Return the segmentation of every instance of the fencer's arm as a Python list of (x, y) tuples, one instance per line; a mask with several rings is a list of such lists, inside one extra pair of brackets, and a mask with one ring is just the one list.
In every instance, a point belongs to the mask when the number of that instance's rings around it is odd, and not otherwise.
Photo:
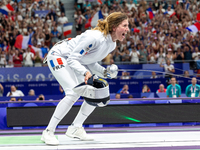
[(69, 56), (67, 60), (68, 65), (72, 68), (79, 73), (83, 75), (86, 75), (84, 74), (88, 71), (80, 62), (81, 58), (84, 56), (87, 51), (86, 51), (89, 45), (95, 46), (95, 38), (94, 38), (91, 36), (82, 36), (82, 37), (79, 42), (78, 44), (73, 51)]
[(71, 59), (68, 59), (67, 61), (68, 65), (80, 74), (85, 75), (85, 74), (88, 70), (82, 65), (81, 65), (79, 61), (74, 59), (75, 60)]
[(107, 69), (105, 68), (98, 63), (96, 63), (98, 62), (87, 65), (88, 69), (92, 71), (93, 74), (95, 74), (100, 77), (104, 78), (104, 71)]
[(97, 63), (95, 63), (88, 65), (87, 64), (88, 69), (92, 71), (92, 73), (93, 73), (103, 78), (108, 78), (113, 79), (111, 78), (116, 78), (118, 73), (118, 69), (117, 65), (113, 64), (112, 65), (107, 67), (108, 68), (105, 68), (96, 62)]

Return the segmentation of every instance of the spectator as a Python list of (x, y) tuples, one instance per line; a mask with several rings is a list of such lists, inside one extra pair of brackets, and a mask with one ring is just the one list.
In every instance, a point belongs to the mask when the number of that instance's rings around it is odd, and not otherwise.
[(190, 42), (187, 42), (187, 46), (184, 46), (184, 58), (185, 56), (184, 60), (188, 63), (189, 61), (190, 65), (190, 68), (193, 69), (194, 69), (195, 65), (195, 62), (191, 60), (193, 60), (192, 57), (192, 46), (188, 43)]
[(192, 53), (189, 47), (188, 46), (184, 46), (184, 61), (185, 59), (187, 63), (188, 62), (192, 60)]
[(131, 44), (131, 50), (130, 55), (131, 63), (135, 64), (139, 64), (139, 60), (140, 54), (137, 50), (136, 52), (136, 49), (134, 45), (135, 44)]
[(28, 93), (28, 96), (35, 96), (35, 91), (32, 89), (30, 89)]
[(169, 59), (168, 59), (166, 64), (162, 65), (161, 63), (160, 66), (160, 67), (164, 67), (165, 73), (165, 78), (170, 78), (175, 71), (174, 67), (175, 66), (171, 64)]
[(180, 46), (179, 48), (178, 46), (177, 51), (175, 54), (175, 59), (176, 63), (182, 63), (184, 59), (184, 53), (182, 52)]
[(15, 97), (11, 97), (9, 101), (11, 101), (15, 102), (16, 100), (16, 98)]
[(22, 98), (18, 98), (17, 101), (23, 101), (23, 99)]
[[(84, 0), (79, 0), (78, 3), (77, 11), (82, 11), (82, 13), (87, 10), (87, 20), (91, 17), (102, 7), (102, 12), (106, 17), (110, 12), (117, 11), (124, 11), (130, 18), (130, 25), (132, 29), (138, 29), (141, 31), (137, 32), (131, 31), (124, 40), (127, 47), (128, 46), (133, 43), (135, 46), (141, 44), (146, 46), (147, 45), (154, 50), (158, 60), (158, 64), (160, 64), (157, 51), (164, 47), (163, 54), (167, 49), (172, 49), (172, 53), (178, 51), (178, 47), (182, 47), (179, 53), (173, 54), (167, 59), (172, 59), (172, 65), (174, 60), (174, 59), (183, 62), (183, 57), (187, 61), (191, 60), (190, 56), (196, 47), (200, 47), (198, 35), (187, 31), (186, 27), (193, 24), (196, 19), (197, 7), (200, 2), (190, 2), (190, 7), (186, 11), (185, 6), (187, 2), (179, 2), (179, 4), (174, 4), (170, 1), (162, 1), (154, 0), (154, 3), (141, 0), (139, 5), (136, 5), (136, 1), (124, 2), (108, 0), (104, 1), (104, 5), (91, 5), (94, 3), (88, 2), (84, 3)], [(26, 35), (28, 36), (34, 31), (36, 35), (32, 36), (32, 42), (42, 42), (39, 40), (44, 40), (46, 45), (50, 47), (57, 42), (51, 42), (51, 38), (49, 35), (52, 28), (52, 31), (57, 24), (57, 31), (60, 32), (58, 39), (62, 37), (61, 25), (64, 21), (60, 18), (67, 18), (63, 15), (64, 11), (64, 4), (60, 2), (60, 6), (58, 6), (58, 2), (49, 1), (44, 4), (44, 2), (39, 3), (35, 2), (31, 6), (24, 1), (20, 2), (14, 2), (12, 5), (16, 11), (10, 13), (6, 16), (0, 15), (0, 47), (4, 50), (6, 50), (6, 55), (9, 55), (13, 49), (17, 35)], [(76, 12), (75, 19), (77, 23), (76, 29), (81, 29), (76, 34), (80, 34), (85, 21), (84, 17), (79, 17), (81, 13)], [(37, 10), (50, 10), (49, 14), (46, 16), (46, 20), (39, 18), (38, 14), (33, 13)], [(148, 15), (145, 12), (148, 7), (152, 8), (154, 14), (155, 14), (154, 18), (150, 20)], [(164, 14), (165, 10), (170, 14), (176, 11), (176, 15), (172, 17), (168, 15)], [(114, 62), (115, 54), (119, 59), (119, 53), (114, 53), (113, 58)], [(140, 62), (143, 62), (143, 53), (140, 56)], [(9, 60), (12, 62), (14, 61), (6, 57), (6, 65)], [(58, 13), (56, 14), (55, 10), (61, 12), (61, 17)], [(140, 46), (136, 46), (139, 51), (142, 51)], [(186, 51), (185, 46), (189, 48), (189, 53)], [(154, 27), (156, 34), (152, 33)], [(77, 25), (80, 21), (81, 27)], [(193, 70), (193, 63), (191, 63), (191, 67)], [(122, 47), (122, 43), (117, 46)], [(38, 33), (38, 29), (40, 29), (40, 34)], [(148, 62), (144, 60), (144, 64)], [(161, 54), (160, 56), (166, 57)], [(84, 10), (82, 9), (84, 4)], [(161, 57), (160, 60), (164, 60)], [(146, 55), (147, 57), (149, 50)], [(197, 57), (195, 57), (196, 61)]]
[(140, 45), (142, 46), (138, 45), (140, 56), (140, 60), (139, 58), (141, 64), (142, 62), (143, 64), (147, 63), (147, 57), (148, 55), (146, 50), (143, 45), (143, 44)]
[(167, 86), (167, 97), (173, 97), (174, 98), (182, 96), (181, 95), (181, 86), (177, 84), (176, 83), (176, 78), (174, 77), (173, 76), (170, 80), (170, 82), (171, 84)]
[(149, 87), (147, 86), (149, 85), (143, 85), (142, 89), (142, 93), (150, 93), (151, 91)]
[(128, 97), (130, 99), (134, 98), (132, 97), (134, 96), (130, 94)]
[(87, 9), (85, 13), (83, 15), (85, 18), (87, 23), (88, 23), (90, 18), (92, 17), (93, 13), (91, 9)]
[(181, 43), (180, 43), (179, 39), (175, 39), (175, 42), (173, 43), (174, 49), (174, 51), (178, 51), (176, 50), (181, 47)]
[(192, 54), (192, 58), (194, 61), (198, 60), (198, 55), (200, 55), (200, 53), (198, 47), (195, 47), (195, 50)]
[(48, 15), (50, 17), (48, 18), (53, 18), (54, 22), (56, 19), (56, 14), (53, 9), (52, 7)]
[(6, 66), (6, 58), (5, 51), (0, 51), (1, 55), (0, 53), (0, 67), (3, 68)]
[(42, 101), (40, 100), (44, 101), (45, 99), (44, 95), (42, 94), (40, 94), (36, 100), (37, 101)]
[(21, 90), (17, 90), (17, 89), (13, 84), (10, 89), (12, 90), (6, 94), (8, 95), (5, 96), (9, 97), (7, 96), (13, 97), (20, 96), (24, 96), (23, 92)]
[(122, 56), (121, 56), (119, 51), (116, 46), (115, 52), (112, 54), (114, 55), (113, 58), (114, 62), (121, 62), (122, 60)]
[(191, 81), (192, 84), (188, 85), (186, 88), (185, 93), (187, 97), (199, 97), (200, 89), (200, 85), (197, 84), (197, 80), (194, 76)]
[[(196, 62), (197, 74), (200, 74), (200, 53), (198, 56), (198, 60), (196, 60)], [(199, 77), (199, 76), (198, 75), (198, 77)]]
[(6, 68), (13, 68), (14, 66), (11, 60), (9, 60), (7, 66), (6, 64)]
[(41, 48), (40, 46), (42, 53), (42, 57), (43, 59), (45, 55), (48, 54), (49, 49), (48, 46), (45, 45), (43, 41), (41, 43)]
[(61, 1), (60, 3), (60, 7), (61, 13), (65, 13), (65, 10), (64, 5)]
[(184, 77), (190, 77), (189, 73), (190, 72), (186, 70), (185, 72), (184, 70)]
[(77, 35), (81, 34), (82, 30), (83, 23), (86, 21), (85, 17), (83, 16), (81, 11), (79, 9), (77, 15), (75, 18), (76, 25), (76, 29)]
[(51, 32), (51, 39), (52, 45), (55, 45), (55, 43), (59, 42), (59, 38), (60, 34), (57, 29), (57, 26), (54, 26), (53, 30)]
[(8, 63), (10, 60), (13, 65), (13, 56), (15, 55), (14, 51), (15, 53), (15, 46), (14, 48), (13, 46), (11, 50), (10, 48), (6, 55), (6, 60)]
[(160, 5), (161, 4), (157, 1), (159, 0), (155, 0), (153, 3), (153, 8), (157, 11), (159, 9)]
[(37, 67), (42, 67), (42, 63), (43, 59), (40, 55), (38, 50), (35, 54), (34, 59), (33, 57), (34, 62), (34, 66)]
[(130, 53), (128, 49), (124, 47), (125, 48), (124, 52), (125, 52), (123, 56), (122, 57), (122, 62), (130, 62)]
[(4, 90), (4, 88), (0, 82), (0, 97), (3, 96)]
[(121, 97), (120, 93), (116, 93), (115, 98), (116, 99), (121, 99)]
[(43, 33), (42, 32), (41, 28), (39, 28), (39, 33), (38, 33), (36, 38), (37, 40), (37, 44), (38, 44), (45, 41), (45, 34)]
[(125, 38), (121, 43), (120, 41), (121, 47), (120, 48), (120, 52), (124, 53), (123, 52), (125, 53), (126, 48), (127, 50), (127, 42)]
[(166, 90), (163, 84), (161, 84), (160, 83), (159, 88), (156, 92), (157, 93), (166, 93), (167, 89)]
[[(139, 41), (139, 35), (135, 32), (133, 32), (133, 36), (130, 36), (131, 39), (132, 37), (134, 44), (134, 46), (135, 44), (136, 46)], [(141, 44), (138, 44), (137, 48), (139, 51), (141, 48)], [(125, 40), (124, 39), (124, 41), (125, 41)]]
[(68, 23), (68, 18), (66, 17), (64, 12), (62, 12), (60, 17), (58, 19), (58, 23), (59, 25), (63, 25), (67, 23)]
[(33, 61), (34, 55), (31, 51), (30, 47), (28, 47), (25, 53), (23, 53), (24, 66), (27, 67), (32, 67), (33, 65)]
[(169, 59), (171, 64), (174, 64), (175, 55), (173, 53), (171, 47), (170, 49), (169, 47), (168, 52), (166, 56), (167, 59)]
[(22, 53), (21, 55), (18, 50), (15, 50), (15, 55), (13, 57), (13, 61), (14, 67), (22, 67), (22, 63), (23, 59)]
[(161, 46), (160, 47), (160, 43), (157, 37), (155, 35), (154, 40), (154, 41), (151, 46), (152, 46), (151, 50), (152, 50), (156, 53), (157, 53)]
[(147, 2), (145, 0), (141, 0), (139, 4), (141, 7), (142, 8), (144, 9), (142, 10), (146, 10)]
[(59, 8), (56, 8), (56, 20), (55, 20), (58, 24), (58, 18), (62, 17), (61, 16), (61, 13)]
[(152, 77), (151, 75), (150, 79), (154, 79), (159, 78), (155, 75), (157, 74), (153, 71), (152, 72)]
[(124, 87), (120, 89), (117, 93), (124, 94), (129, 94), (129, 93), (128, 89), (129, 91), (129, 86), (127, 84), (123, 86)]
[(166, 55), (164, 51), (163, 52), (163, 48), (160, 48), (159, 52), (156, 54), (157, 59), (157, 63), (160, 64), (165, 64), (166, 62)]
[(50, 47), (51, 41), (51, 35), (48, 29), (45, 29), (45, 45), (48, 47)]
[(133, 0), (130, 0), (128, 6), (129, 11), (133, 10), (132, 9), (132, 8), (136, 10), (137, 9), (135, 3), (134, 5)]
[(119, 78), (122, 79), (131, 79), (130, 74), (129, 72), (123, 71), (122, 74), (123, 75)]
[(85, 4), (83, 6), (84, 11), (86, 11), (86, 9), (91, 9), (91, 5), (88, 0), (86, 0)]
[(150, 64), (155, 64), (156, 62), (156, 55), (153, 49), (152, 50), (151, 48), (150, 53), (148, 56), (148, 60)]

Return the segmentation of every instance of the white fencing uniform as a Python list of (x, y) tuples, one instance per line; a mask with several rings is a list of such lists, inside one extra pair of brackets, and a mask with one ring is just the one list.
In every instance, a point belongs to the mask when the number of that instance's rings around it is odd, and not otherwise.
[[(80, 83), (84, 82), (84, 74), (88, 71), (90, 71), (92, 75), (94, 73), (100, 76), (104, 76), (103, 75), (105, 68), (98, 64), (97, 62), (105, 58), (110, 52), (114, 50), (116, 46), (116, 42), (113, 42), (110, 33), (105, 37), (101, 31), (95, 30), (88, 30), (81, 34), (70, 40), (64, 40), (57, 43), (49, 52), (47, 56), (47, 62), (50, 69), (52, 73), (62, 87), (65, 92), (66, 96), (61, 100), (56, 109), (47, 128), (55, 129), (57, 125), (60, 121), (67, 113), (75, 102), (76, 102), (79, 97), (76, 93), (73, 92), (72, 88), (73, 88)], [(75, 124), (79, 124), (81, 126), (87, 117), (95, 108), (94, 106), (88, 106), (85, 102), (81, 107), (79, 113), (75, 119)], [(84, 107), (90, 107), (90, 109), (82, 108)], [(81, 113), (84, 115), (79, 115)]]

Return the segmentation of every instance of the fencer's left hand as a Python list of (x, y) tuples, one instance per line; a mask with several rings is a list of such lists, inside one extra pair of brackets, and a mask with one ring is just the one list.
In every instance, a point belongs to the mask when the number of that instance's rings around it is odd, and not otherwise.
[(106, 77), (110, 79), (115, 78), (117, 77), (118, 71), (118, 66), (114, 64), (112, 64), (112, 65), (107, 67), (104, 72), (104, 77)]
[(85, 80), (84, 78), (85, 84), (87, 84), (88, 79), (92, 77), (92, 75), (88, 70), (85, 74)]

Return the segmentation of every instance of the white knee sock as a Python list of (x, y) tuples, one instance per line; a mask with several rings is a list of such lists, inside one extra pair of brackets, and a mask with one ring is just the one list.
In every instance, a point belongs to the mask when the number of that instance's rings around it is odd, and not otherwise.
[(63, 118), (69, 111), (73, 105), (77, 100), (80, 97), (76, 96), (67, 94), (69, 95), (66, 96), (60, 101), (55, 110), (53, 116), (52, 116), (50, 121), (47, 127), (47, 129), (51, 129), (51, 130), (55, 131), (56, 127)]
[(93, 111), (96, 107), (88, 104), (88, 103), (84, 101), (75, 119), (72, 124), (74, 126), (78, 127), (82, 127), (83, 122), (84, 122), (87, 118)]

